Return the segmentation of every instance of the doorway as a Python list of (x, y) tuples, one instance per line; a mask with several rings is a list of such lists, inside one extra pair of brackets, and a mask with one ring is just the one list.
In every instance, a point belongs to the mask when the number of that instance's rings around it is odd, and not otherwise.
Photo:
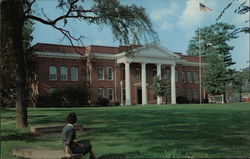
[(139, 88), (137, 90), (137, 104), (142, 104), (142, 90), (143, 89)]

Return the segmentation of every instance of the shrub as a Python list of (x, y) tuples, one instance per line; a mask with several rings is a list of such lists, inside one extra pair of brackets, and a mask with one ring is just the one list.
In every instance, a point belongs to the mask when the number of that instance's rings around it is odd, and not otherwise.
[(183, 96), (179, 96), (176, 98), (176, 102), (179, 104), (184, 104), (189, 103), (189, 101), (187, 97)]
[(119, 101), (115, 101), (114, 104), (116, 106), (120, 106), (120, 102)]
[(108, 106), (109, 104), (109, 100), (106, 98), (98, 98), (98, 100), (96, 104), (102, 106)]
[(45, 94), (38, 96), (36, 103), (36, 107), (50, 107), (51, 105), (50, 100), (51, 102), (50, 95), (48, 94)]
[(69, 86), (57, 89), (51, 93), (50, 94), (40, 95), (37, 100), (36, 106), (39, 107), (77, 107), (85, 105), (88, 105), (88, 101), (89, 95), (88, 91), (85, 87), (76, 85), (78, 86)]

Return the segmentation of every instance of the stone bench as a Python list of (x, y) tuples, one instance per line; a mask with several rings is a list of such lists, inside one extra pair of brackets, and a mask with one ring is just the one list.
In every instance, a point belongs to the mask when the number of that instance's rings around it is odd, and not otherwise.
[(58, 150), (45, 147), (27, 147), (25, 148), (13, 148), (12, 151), (12, 155), (16, 157), (19, 157), (29, 159), (80, 159), (82, 158), (82, 154), (72, 154), (72, 157), (68, 158), (63, 150)]
[[(30, 131), (32, 133), (38, 134), (41, 133), (58, 132), (61, 132), (63, 128), (66, 125), (52, 125), (48, 126), (31, 126)], [(75, 130), (79, 131), (83, 131), (83, 125), (77, 124), (74, 125), (75, 129)]]

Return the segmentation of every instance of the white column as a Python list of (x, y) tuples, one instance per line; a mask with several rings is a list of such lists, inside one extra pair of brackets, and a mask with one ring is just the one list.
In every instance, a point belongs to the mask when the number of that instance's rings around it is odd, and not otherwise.
[(146, 80), (146, 64), (145, 63), (141, 63), (141, 80), (142, 84), (141, 82), (142, 86), (142, 105), (146, 105), (147, 103), (147, 95)]
[(126, 95), (126, 103), (124, 104), (128, 105), (131, 105), (131, 96), (130, 81), (130, 64), (129, 62), (125, 62), (125, 81), (126, 91), (125, 89)]
[(120, 105), (123, 106), (124, 105), (123, 102), (123, 81), (121, 79), (120, 83), (121, 89), (120, 93), (121, 95), (121, 100)]
[[(161, 64), (157, 64), (157, 75), (161, 80)], [(157, 97), (157, 103), (159, 106), (162, 102), (162, 97), (158, 96)]]
[(171, 104), (176, 104), (176, 94), (175, 79), (175, 65), (171, 65)]

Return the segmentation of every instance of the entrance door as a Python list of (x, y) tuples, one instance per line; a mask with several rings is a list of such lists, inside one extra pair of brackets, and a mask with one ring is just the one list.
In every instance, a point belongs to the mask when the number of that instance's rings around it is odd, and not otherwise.
[(143, 89), (139, 88), (137, 90), (137, 104), (142, 104), (142, 90)]

